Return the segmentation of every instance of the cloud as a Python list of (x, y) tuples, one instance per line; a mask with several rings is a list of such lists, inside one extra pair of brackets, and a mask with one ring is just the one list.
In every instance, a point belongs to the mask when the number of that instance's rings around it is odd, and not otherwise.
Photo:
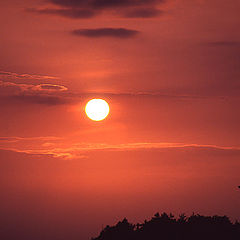
[(185, 148), (192, 149), (190, 148), (203, 149), (223, 150), (238, 151), (240, 154), (240, 148), (236, 147), (221, 146), (215, 145), (198, 144), (180, 143), (150, 142), (135, 142), (137, 143), (118, 144), (114, 145), (110, 144), (104, 144), (100, 143), (88, 144), (81, 143), (79, 144), (75, 144), (73, 148), (71, 149), (82, 150), (80, 151), (86, 150), (84, 151), (93, 150), (128, 150), (147, 149), (165, 149), (174, 148), (178, 149), (181, 148)]
[(18, 84), (13, 82), (9, 82), (1, 81), (0, 79), (0, 96), (2, 95), (15, 94), (21, 92), (27, 91), (34, 85), (22, 84)]
[(190, 99), (188, 100), (195, 99), (204, 99), (210, 97), (209, 95), (203, 94), (186, 94), (179, 92), (181, 93), (173, 93), (165, 89), (157, 91), (111, 91), (100, 92), (90, 91), (86, 93), (81, 93), (82, 96), (87, 95), (93, 97), (97, 96), (96, 95), (100, 97), (122, 97), (120, 96), (127, 97), (141, 97), (162, 98), (181, 99)]
[(63, 97), (64, 96), (59, 95), (60, 93), (68, 90), (65, 86), (53, 84), (40, 84), (36, 85), (28, 84), (21, 84), (12, 82), (8, 82), (0, 81), (0, 98), (3, 99), (7, 100), (7, 103), (11, 102), (20, 101), (38, 104), (52, 105), (56, 105), (65, 104), (68, 102), (67, 98)]
[(161, 3), (165, 1), (163, 0), (71, 0), (73, 1), (65, 0), (49, 0), (49, 2), (62, 6), (67, 7), (83, 7), (87, 8), (100, 9), (122, 7), (134, 7), (141, 6), (156, 5), (157, 3)]
[(69, 89), (64, 86), (52, 84), (37, 84), (39, 85), (26, 84), (10, 82), (1, 81), (0, 79), (0, 95), (2, 91), (3, 92), (4, 92), (8, 90), (14, 94), (14, 93), (25, 92), (31, 93), (38, 92), (45, 92), (43, 93), (52, 92), (60, 92), (68, 90)]
[[(31, 83), (36, 81), (56, 80), (59, 78), (52, 76), (40, 75), (26, 74), (22, 74), (11, 72), (4, 71), (0, 71), (0, 96), (1, 100), (6, 99), (8, 100), (8, 103), (12, 101), (18, 101), (20, 100), (26, 102), (26, 101), (34, 103), (52, 105), (63, 104), (67, 100), (60, 96), (59, 94), (68, 90), (68, 88), (64, 86), (56, 84), (49, 83), (31, 84)], [(32, 82), (30, 83), (19, 83), (19, 81), (25, 81)]]
[(171, 152), (176, 151), (182, 151), (182, 150), (190, 152), (206, 153), (209, 155), (213, 154), (218, 155), (240, 155), (240, 148), (236, 147), (223, 146), (211, 145), (198, 144), (176, 143), (172, 143), (154, 142), (156, 143), (148, 142), (141, 142), (122, 144), (118, 144), (92, 143), (72, 143), (68, 146), (60, 142), (54, 144), (54, 139), (51, 145), (43, 145), (42, 144), (43, 148), (33, 149), (20, 149), (4, 148), (7, 150), (13, 150), (19, 152), (23, 152), (29, 154), (51, 155), (55, 157), (65, 158), (70, 159), (76, 159), (80, 156), (87, 156), (89, 152), (98, 151), (122, 152), (129, 151), (143, 151), (147, 150), (156, 151), (166, 151), (171, 150)]
[(100, 28), (96, 29), (79, 29), (72, 31), (72, 34), (77, 36), (93, 38), (109, 37), (120, 38), (131, 38), (136, 36), (139, 32), (135, 30), (133, 30), (122, 28)]
[(27, 9), (27, 11), (40, 14), (57, 15), (61, 16), (75, 19), (76, 18), (91, 18), (97, 15), (99, 13), (95, 11), (90, 9), (76, 9), (72, 8), (64, 9), (53, 9), (47, 8), (43, 9), (39, 9), (29, 8), (31, 9)]
[(131, 18), (147, 18), (159, 16), (162, 11), (163, 10), (159, 11), (159, 5), (166, 2), (166, 0), (70, 0), (72, 1), (66, 0), (48, 0), (49, 4), (53, 4), (53, 8), (30, 8), (26, 10), (28, 11), (40, 14), (46, 14), (57, 15), (66, 17), (71, 18), (89, 18), (94, 17), (103, 13), (109, 13), (114, 16), (118, 17)]
[(7, 142), (12, 143), (10, 142), (15, 142), (19, 141), (19, 138), (17, 137), (0, 137), (0, 142)]
[(48, 80), (59, 79), (58, 77), (52, 76), (42, 75), (26, 74), (22, 74), (11, 72), (5, 71), (1, 71), (0, 69), (0, 78), (3, 79), (12, 79), (10, 80), (14, 79), (29, 80)]
[(58, 91), (65, 91), (69, 89), (64, 86), (51, 84), (40, 84), (38, 85), (37, 85), (33, 87), (32, 86), (32, 90), (41, 91), (48, 91), (52, 92), (55, 91), (53, 92)]
[(22, 137), (12, 136), (8, 137), (0, 136), (0, 142), (12, 142), (29, 141), (33, 142), (31, 141), (57, 141), (62, 139), (63, 138), (51, 136), (35, 137)]

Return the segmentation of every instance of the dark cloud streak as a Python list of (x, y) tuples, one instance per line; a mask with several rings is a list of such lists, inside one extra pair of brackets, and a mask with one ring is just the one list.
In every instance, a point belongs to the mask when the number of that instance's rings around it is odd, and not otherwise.
[(66, 7), (78, 7), (82, 8), (83, 7), (87, 7), (95, 9), (113, 8), (120, 7), (132, 7), (141, 6), (154, 5), (165, 2), (165, 0), (49, 0), (49, 2), (54, 3), (54, 4)]
[(99, 28), (97, 29), (81, 29), (73, 30), (72, 33), (73, 35), (82, 37), (95, 38), (107, 37), (122, 38), (131, 38), (136, 36), (139, 32), (135, 30), (133, 30), (122, 28)]

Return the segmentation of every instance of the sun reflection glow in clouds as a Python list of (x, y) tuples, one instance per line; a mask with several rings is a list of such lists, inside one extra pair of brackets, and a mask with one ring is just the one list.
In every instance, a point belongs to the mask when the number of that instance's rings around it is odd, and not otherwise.
[(105, 100), (101, 99), (92, 99), (86, 104), (85, 109), (86, 114), (91, 120), (96, 121), (100, 121), (105, 119), (108, 115), (110, 111), (109, 105), (108, 104)]

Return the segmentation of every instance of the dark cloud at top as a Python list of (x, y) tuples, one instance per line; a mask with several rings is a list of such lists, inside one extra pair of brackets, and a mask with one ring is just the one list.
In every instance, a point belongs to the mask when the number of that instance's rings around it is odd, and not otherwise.
[(41, 9), (35, 8), (30, 8), (26, 11), (34, 12), (40, 14), (57, 15), (70, 18), (89, 18), (94, 17), (102, 13), (109, 12), (115, 16), (119, 17), (130, 18), (146, 18), (155, 17), (161, 14), (163, 11), (158, 9), (158, 5), (165, 2), (167, 0), (49, 0), (47, 1), (56, 6), (57, 7)]
[(164, 0), (48, 0), (52, 3), (63, 6), (68, 7), (87, 7), (96, 9), (99, 8), (106, 8), (125, 7), (130, 7), (141, 6), (145, 5), (146, 6), (150, 4), (151, 5), (164, 2)]
[(93, 38), (107, 37), (122, 38), (130, 38), (136, 36), (139, 32), (135, 30), (133, 30), (122, 28), (99, 28), (97, 29), (80, 29), (72, 31), (72, 33), (73, 35), (86, 37)]

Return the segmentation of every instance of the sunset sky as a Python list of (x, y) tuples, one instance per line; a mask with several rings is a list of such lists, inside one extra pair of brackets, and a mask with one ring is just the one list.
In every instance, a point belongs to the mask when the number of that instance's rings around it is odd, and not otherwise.
[[(240, 192), (237, 187), (240, 183), (240, 52), (240, 2), (235, 0), (35, 0), (9, 0), (0, 2), (0, 175), (0, 232), (5, 240), (40, 240), (87, 239), (97, 235), (104, 225), (115, 223), (125, 217), (134, 222), (142, 221), (157, 212), (193, 213), (229, 215), (233, 221), (240, 218)], [(103, 98), (110, 104), (110, 115), (103, 121), (95, 122), (87, 118), (83, 108), (91, 98)]]

